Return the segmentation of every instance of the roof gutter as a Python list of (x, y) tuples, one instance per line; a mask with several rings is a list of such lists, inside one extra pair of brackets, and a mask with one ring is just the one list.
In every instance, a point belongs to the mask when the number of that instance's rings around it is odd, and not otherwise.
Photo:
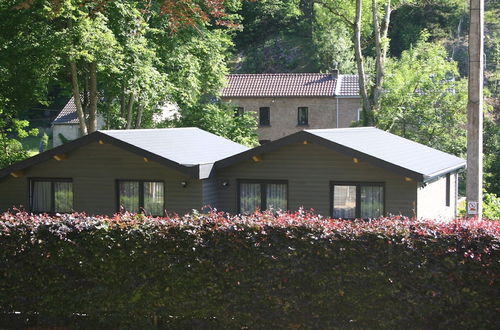
[(462, 168), (466, 168), (466, 164), (464, 161), (464, 163), (447, 168), (424, 176), (424, 183), (432, 180), (438, 177), (448, 173), (456, 171)]

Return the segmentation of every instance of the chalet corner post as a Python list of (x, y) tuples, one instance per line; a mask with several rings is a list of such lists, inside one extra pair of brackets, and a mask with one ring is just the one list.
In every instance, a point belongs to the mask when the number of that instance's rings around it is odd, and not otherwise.
[(477, 218), (482, 219), (482, 183), (483, 171), (482, 167), (483, 159), (483, 71), (483, 56), (484, 52), (483, 48), (484, 34), (484, 0), (470, 0), (470, 17), (469, 40), (469, 69), (468, 92), (468, 112), (467, 135), (467, 178), (466, 182), (467, 212), (467, 217), (471, 219)]

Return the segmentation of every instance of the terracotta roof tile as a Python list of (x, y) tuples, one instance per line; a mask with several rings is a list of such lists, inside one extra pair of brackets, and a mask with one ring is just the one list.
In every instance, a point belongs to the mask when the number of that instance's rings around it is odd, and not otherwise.
[[(340, 95), (357, 95), (360, 93), (352, 94), (347, 94), (357, 92), (352, 90), (353, 86), (357, 85), (357, 76), (353, 75), (340, 75), (340, 80), (333, 78), (331, 74), (313, 73), (281, 73), (277, 74), (232, 74), (228, 76), (228, 86), (222, 90), (222, 97), (282, 97), (305, 96), (332, 96), (336, 95), (335, 91), (339, 90)], [(342, 81), (345, 76), (349, 87), (336, 86), (338, 81)]]
[(340, 87), (336, 94), (340, 96), (359, 96), (359, 82), (358, 75), (340, 75), (340, 79), (339, 84)]

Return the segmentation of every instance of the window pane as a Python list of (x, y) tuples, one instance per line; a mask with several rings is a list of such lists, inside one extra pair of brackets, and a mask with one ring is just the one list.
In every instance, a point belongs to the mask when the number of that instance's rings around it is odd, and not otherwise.
[(277, 210), (287, 210), (287, 184), (266, 184), (266, 209), (268, 210), (272, 209)]
[(356, 186), (349, 186), (335, 185), (333, 195), (334, 200), (333, 203), (333, 218), (356, 218)]
[(71, 212), (73, 209), (73, 195), (72, 182), (66, 182), (62, 181), (60, 182), (54, 182), (54, 190), (55, 212)]
[(153, 215), (162, 215), (164, 211), (164, 186), (163, 182), (143, 182), (144, 196), (144, 211)]
[(139, 212), (139, 182), (129, 181), (120, 181), (119, 184), (119, 203), (122, 208), (126, 211), (133, 212)]
[(308, 108), (306, 107), (299, 107), (298, 110), (298, 125), (308, 125)]
[(361, 186), (361, 218), (377, 218), (383, 215), (383, 195), (384, 195), (382, 186)]
[(51, 212), (51, 208), (52, 190), (51, 192), (52, 183), (49, 181), (33, 181), (32, 202), (32, 211), (37, 212)]
[(260, 209), (261, 203), (261, 185), (257, 183), (241, 183), (240, 186), (240, 213), (245, 214), (252, 213), (258, 209)]
[(261, 126), (265, 126), (270, 125), (270, 111), (269, 107), (261, 107), (259, 110), (259, 123)]

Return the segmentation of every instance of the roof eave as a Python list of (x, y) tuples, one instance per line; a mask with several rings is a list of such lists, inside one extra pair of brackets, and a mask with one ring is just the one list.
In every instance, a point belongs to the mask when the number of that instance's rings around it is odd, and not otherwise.
[(466, 168), (466, 163), (464, 160), (464, 162), (438, 171), (424, 176), (424, 178), (423, 182), (426, 182), (431, 181), (436, 178), (446, 174), (458, 171), (464, 168)]
[(216, 168), (224, 168), (244, 160), (249, 159), (253, 156), (263, 154), (293, 143), (297, 143), (306, 140), (323, 146), (335, 151), (343, 153), (391, 171), (399, 174), (403, 176), (411, 178), (417, 181), (424, 181), (424, 175), (422, 174), (369, 155), (351, 148), (345, 146), (326, 139), (306, 131), (300, 131), (289, 136), (276, 140), (272, 142), (229, 157), (215, 163)]
[(182, 165), (170, 160), (115, 138), (99, 131), (97, 131), (90, 134), (59, 146), (19, 162), (13, 164), (3, 169), (0, 169), (0, 178), (7, 177), (10, 173), (22, 170), (38, 164), (44, 161), (52, 159), (55, 155), (69, 152), (93, 142), (102, 141), (116, 146), (120, 148), (137, 154), (157, 162), (163, 165), (174, 169), (184, 173), (194, 178), (199, 178), (200, 175), (199, 166), (197, 165), (191, 167)]

